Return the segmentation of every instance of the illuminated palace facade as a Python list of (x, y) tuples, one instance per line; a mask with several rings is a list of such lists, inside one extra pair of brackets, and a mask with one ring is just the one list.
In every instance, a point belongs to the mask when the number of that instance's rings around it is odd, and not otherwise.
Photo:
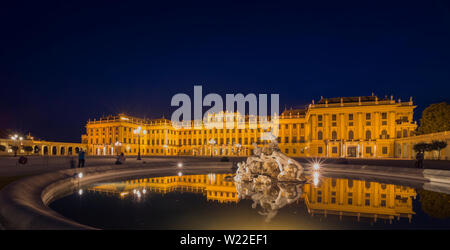
[[(293, 157), (352, 157), (387, 158), (395, 156), (395, 140), (412, 136), (417, 126), (413, 119), (414, 106), (411, 97), (409, 101), (394, 100), (392, 96), (381, 98), (374, 95), (370, 96), (353, 97), (323, 98), (316, 102), (313, 100), (305, 109), (286, 109), (278, 116), (279, 124), (278, 142), (282, 152)], [(268, 143), (260, 138), (262, 134), (270, 130), (264, 129), (257, 123), (255, 127), (249, 126), (255, 121), (254, 117), (232, 114), (236, 122), (244, 124), (242, 128), (226, 129), (208, 128), (201, 125), (198, 129), (193, 120), (189, 128), (177, 128), (167, 119), (142, 119), (122, 114), (87, 121), (86, 134), (82, 136), (82, 142), (88, 146), (89, 154), (96, 155), (114, 155), (121, 153), (128, 155), (136, 155), (140, 147), (142, 156), (175, 155), (208, 156), (243, 156), (250, 155), (255, 143)], [(225, 112), (219, 115), (212, 115), (215, 122), (223, 122), (230, 114)], [(136, 130), (140, 127), (140, 131), (136, 134)]]

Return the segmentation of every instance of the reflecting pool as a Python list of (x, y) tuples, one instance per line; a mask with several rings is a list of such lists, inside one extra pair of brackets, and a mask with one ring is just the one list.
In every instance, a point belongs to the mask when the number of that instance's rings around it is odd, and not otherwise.
[(399, 184), (368, 180), (339, 177), (309, 176), (307, 183), (273, 183), (267, 186), (247, 186), (234, 183), (229, 173), (190, 174), (184, 176), (181, 172), (163, 176), (148, 176), (98, 183), (77, 189), (70, 195), (61, 198), (51, 203), (50, 207), (68, 218), (87, 225), (104, 229), (324, 229), (450, 229), (450, 195), (429, 191), (403, 183)]

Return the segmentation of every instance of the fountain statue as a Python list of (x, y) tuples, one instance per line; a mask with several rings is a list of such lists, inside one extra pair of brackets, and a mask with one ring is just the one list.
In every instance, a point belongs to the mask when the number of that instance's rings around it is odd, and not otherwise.
[(234, 180), (237, 182), (247, 181), (266, 182), (270, 182), (274, 180), (281, 181), (305, 181), (303, 174), (303, 168), (301, 164), (280, 152), (276, 141), (272, 140), (268, 146), (260, 148), (254, 143), (254, 148), (253, 155), (247, 158), (246, 162), (237, 163), (238, 168)]
[[(279, 209), (285, 206), (293, 203), (301, 198), (303, 191), (303, 183), (285, 182), (275, 182), (277, 183), (256, 181), (254, 182), (236, 182), (236, 188), (239, 199), (249, 199), (253, 200), (252, 208), (257, 210), (258, 205), (262, 208), (257, 212), (261, 215), (265, 216), (265, 221), (270, 222), (277, 214)], [(268, 181), (268, 177), (258, 177)]]
[(258, 213), (265, 216), (267, 222), (271, 220), (276, 215), (278, 210), (283, 207), (296, 201), (301, 197), (303, 184), (307, 180), (303, 175), (303, 168), (301, 164), (281, 152), (275, 139), (272, 135), (269, 145), (262, 147), (258, 147), (254, 144), (253, 156), (248, 157), (246, 161), (237, 164), (238, 168), (234, 177), (234, 180), (238, 194), (238, 199), (244, 199), (249, 198), (253, 200), (252, 208), (256, 208), (259, 204), (263, 210)]

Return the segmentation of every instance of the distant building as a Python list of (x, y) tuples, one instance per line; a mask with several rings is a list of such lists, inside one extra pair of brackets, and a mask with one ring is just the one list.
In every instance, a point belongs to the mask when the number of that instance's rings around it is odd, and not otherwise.
[[(411, 99), (406, 102), (387, 97), (381, 98), (373, 96), (325, 98), (321, 98), (318, 102), (313, 101), (304, 109), (285, 109), (279, 117), (279, 131), (278, 140), (281, 151), (286, 154), (293, 157), (346, 157), (391, 158), (396, 156), (395, 140), (412, 137), (417, 126), (413, 119), (413, 111), (415, 107)], [(191, 121), (191, 128), (175, 128), (169, 119), (143, 119), (121, 114), (88, 121), (86, 125), (86, 134), (82, 136), (82, 142), (88, 146), (89, 153), (95, 155), (113, 155), (119, 153), (130, 155), (136, 155), (139, 147), (138, 135), (132, 132), (140, 126), (144, 133), (140, 134), (140, 143), (141, 155), (181, 155), (204, 156), (243, 156), (250, 155), (255, 143), (267, 143), (260, 137), (265, 131), (259, 125), (254, 129), (248, 125), (255, 121), (255, 117), (244, 116), (225, 112), (213, 115), (214, 122), (223, 122), (230, 115), (238, 122), (245, 123), (245, 128), (221, 129), (201, 127), (195, 128), (196, 121)]]
[[(22, 137), (18, 135), (16, 136), (8, 134), (9, 138), (0, 139), (0, 155), (14, 155), (14, 147), (17, 147), (17, 155), (43, 155), (54, 156), (75, 155), (82, 149), (86, 151), (88, 146), (80, 143), (54, 142), (42, 140), (38, 140), (30, 135)], [(26, 151), (29, 147), (30, 151)]]

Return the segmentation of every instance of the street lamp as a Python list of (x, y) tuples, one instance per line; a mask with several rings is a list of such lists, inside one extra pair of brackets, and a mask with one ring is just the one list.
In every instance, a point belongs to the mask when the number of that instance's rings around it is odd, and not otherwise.
[(20, 137), (16, 134), (12, 136), (11, 137), (12, 142), (13, 140), (13, 144), (14, 156), (17, 156), (17, 152), (19, 149), (18, 143), (20, 140), (20, 144), (22, 142), (23, 138), (24, 137)]
[(118, 150), (119, 152), (118, 148), (120, 148), (122, 144), (121, 142), (117, 141), (116, 141), (114, 145), (115, 145), (116, 150), (117, 154), (119, 153)]
[[(138, 153), (137, 160), (141, 160), (141, 152), (140, 148), (141, 140), (140, 135), (141, 137), (141, 128), (140, 126), (132, 132), (135, 132), (133, 133), (138, 135)], [(144, 135), (148, 132), (145, 130), (143, 130), (143, 133)]]
[(211, 146), (211, 157), (213, 157), (213, 150), (212, 152), (213, 148), (214, 143), (215, 145), (215, 140), (211, 138), (209, 141), (209, 143)]

